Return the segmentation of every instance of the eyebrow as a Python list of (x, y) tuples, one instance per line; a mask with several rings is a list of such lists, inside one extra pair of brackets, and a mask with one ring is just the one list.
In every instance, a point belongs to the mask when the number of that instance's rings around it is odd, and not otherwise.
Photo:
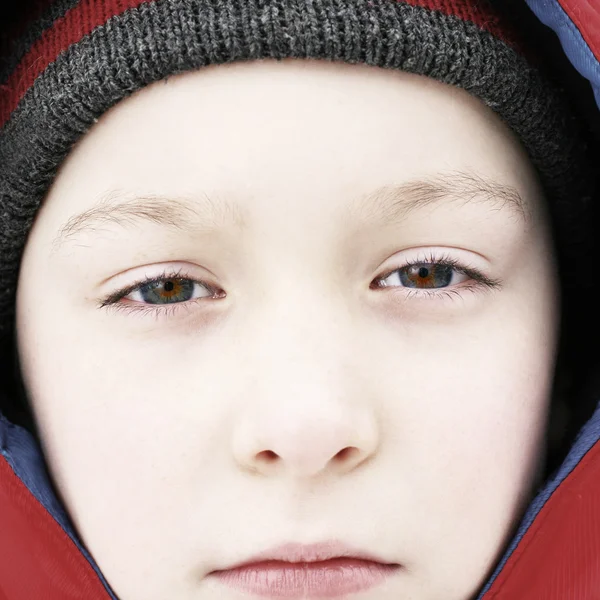
[(185, 231), (192, 228), (199, 233), (203, 231), (209, 232), (233, 225), (243, 229), (245, 223), (242, 213), (237, 205), (217, 196), (213, 197), (204, 194), (202, 198), (182, 198), (149, 194), (135, 195), (117, 190), (112, 190), (104, 195), (93, 207), (68, 219), (60, 229), (52, 244), (52, 253), (56, 252), (76, 236), (86, 231), (97, 231), (108, 225), (126, 228), (131, 225), (147, 223), (157, 224), (173, 230)]
[[(86, 231), (97, 230), (107, 225), (116, 225), (122, 227), (148, 222), (177, 230), (211, 231), (233, 226), (243, 230), (246, 226), (245, 214), (238, 205), (218, 196), (210, 197), (205, 193), (202, 198), (183, 198), (154, 195), (133, 195), (114, 190), (104, 195), (95, 206), (70, 218), (60, 229), (52, 245), (54, 253), (77, 235)], [(352, 201), (343, 218), (371, 226), (387, 226), (403, 222), (411, 212), (448, 201), (464, 203), (485, 203), (498, 210), (507, 209), (515, 216), (527, 224), (530, 219), (530, 209), (516, 188), (467, 172), (451, 172), (423, 179), (413, 180), (399, 184), (383, 186)]]
[(515, 187), (489, 179), (473, 173), (458, 171), (435, 175), (424, 179), (413, 180), (397, 185), (388, 185), (380, 187), (374, 192), (354, 200), (350, 207), (348, 216), (364, 224), (380, 226), (402, 222), (412, 212), (428, 206), (435, 206), (443, 203), (454, 202), (464, 205), (469, 203), (486, 204), (493, 210), (507, 210), (517, 219), (528, 225), (531, 219), (531, 209)]

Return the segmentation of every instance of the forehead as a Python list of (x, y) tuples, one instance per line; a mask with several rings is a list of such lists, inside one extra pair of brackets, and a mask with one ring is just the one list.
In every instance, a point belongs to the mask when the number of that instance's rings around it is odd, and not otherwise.
[(209, 194), (234, 197), (242, 209), (289, 219), (291, 206), (322, 219), (327, 208), (339, 213), (340, 204), (346, 204), (378, 188), (429, 179), (441, 173), (471, 173), (495, 183), (512, 187), (529, 203), (538, 188), (534, 173), (519, 143), (491, 110), (463, 91), (420, 76), (368, 66), (290, 59), (282, 61), (268, 60), (212, 66), (149, 86), (108, 111), (70, 154), (50, 192), (51, 212), (63, 219), (94, 207), (101, 199), (119, 190), (129, 194), (155, 194), (166, 197), (200, 197)]

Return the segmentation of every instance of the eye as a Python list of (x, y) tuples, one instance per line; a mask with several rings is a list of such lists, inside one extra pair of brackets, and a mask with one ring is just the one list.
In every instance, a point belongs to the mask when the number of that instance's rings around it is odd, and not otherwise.
[(184, 302), (200, 297), (203, 290), (207, 291), (207, 287), (191, 279), (173, 278), (168, 279), (159, 279), (139, 286), (128, 294), (122, 297), (130, 300), (147, 304), (168, 304)]
[(470, 279), (469, 275), (448, 264), (440, 263), (418, 263), (405, 266), (394, 270), (386, 277), (379, 280), (381, 281), (392, 280), (391, 283), (382, 284), (382, 287), (387, 287), (394, 284), (393, 279), (399, 281), (401, 287), (422, 289), (439, 288), (443, 288), (462, 283)]
[(376, 288), (391, 288), (392, 293), (402, 294), (402, 298), (444, 298), (461, 297), (467, 292), (480, 292), (502, 287), (500, 280), (491, 278), (475, 267), (463, 263), (449, 254), (438, 255), (431, 251), (413, 260), (407, 261), (404, 265), (390, 271), (374, 280)]
[(158, 276), (141, 278), (128, 286), (113, 293), (99, 302), (98, 307), (112, 310), (142, 314), (153, 314), (157, 316), (172, 316), (177, 309), (184, 308), (189, 308), (197, 302), (202, 302), (207, 299), (222, 297), (222, 293), (205, 282), (194, 279), (182, 270), (176, 271), (169, 269)]

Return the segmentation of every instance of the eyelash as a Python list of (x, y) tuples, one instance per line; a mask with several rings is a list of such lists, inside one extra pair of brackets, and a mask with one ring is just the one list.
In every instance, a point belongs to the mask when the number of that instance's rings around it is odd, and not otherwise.
[[(166, 269), (161, 275), (153, 277), (143, 277), (124, 288), (111, 294), (99, 303), (98, 308), (107, 308), (118, 312), (123, 311), (127, 313), (135, 313), (144, 315), (151, 315), (168, 318), (176, 314), (182, 309), (189, 309), (193, 301), (167, 304), (168, 305), (147, 305), (141, 304), (137, 306), (126, 303), (118, 303), (121, 299), (142, 287), (146, 285), (160, 283), (173, 279), (179, 279), (191, 281), (200, 285), (208, 291), (213, 293), (214, 298), (217, 294), (218, 290), (206, 283), (190, 277), (188, 273), (182, 269), (176, 271), (172, 269)], [(203, 299), (210, 299), (210, 297), (202, 298)]]
[[(397, 286), (390, 289), (390, 293), (401, 296), (403, 300), (408, 300), (417, 296), (432, 299), (439, 299), (445, 297), (451, 300), (464, 298), (464, 292), (485, 292), (500, 288), (502, 284), (501, 280), (491, 278), (483, 274), (479, 269), (465, 264), (448, 254), (437, 255), (431, 252), (407, 261), (400, 266), (389, 270), (374, 280), (376, 281), (385, 279), (395, 272), (418, 265), (429, 264), (451, 268), (456, 272), (467, 276), (474, 282), (467, 285), (461, 285), (459, 289), (438, 288), (422, 289)], [(379, 286), (378, 289), (386, 289), (386, 286)]]
[[(374, 280), (377, 281), (384, 280), (394, 273), (417, 265), (428, 264), (451, 268), (456, 272), (467, 276), (475, 283), (460, 286), (460, 290), (443, 288), (418, 289), (399, 286), (389, 288), (392, 294), (401, 295), (403, 299), (410, 299), (416, 296), (437, 299), (444, 296), (450, 299), (463, 298), (463, 293), (468, 291), (475, 293), (500, 288), (501, 284), (500, 280), (489, 278), (475, 268), (465, 265), (458, 260), (446, 254), (438, 256), (432, 253), (407, 261), (400, 266), (389, 270)], [(181, 302), (168, 305), (148, 305), (132, 306), (118, 301), (145, 285), (160, 283), (172, 279), (178, 279), (191, 281), (200, 285), (209, 292), (213, 292), (213, 296), (195, 300), (204, 300), (214, 298), (219, 291), (209, 284), (192, 278), (182, 269), (177, 271), (167, 269), (161, 275), (153, 277), (143, 277), (125, 288), (111, 294), (99, 303), (98, 308), (106, 307), (115, 311), (122, 311), (167, 318), (174, 316), (181, 309), (189, 309), (194, 301)], [(376, 289), (388, 289), (389, 286), (376, 286)], [(409, 292), (399, 291), (409, 289)]]

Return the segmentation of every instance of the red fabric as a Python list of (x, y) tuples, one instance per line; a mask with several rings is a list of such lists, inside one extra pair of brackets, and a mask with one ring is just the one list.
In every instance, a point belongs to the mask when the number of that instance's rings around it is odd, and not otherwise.
[[(56, 20), (51, 28), (46, 30), (25, 55), (4, 86), (0, 86), (0, 128), (7, 122), (12, 112), (39, 75), (63, 52), (97, 27), (103, 25), (109, 19), (150, 0), (82, 0), (79, 4), (71, 9), (62, 17)], [(439, 11), (447, 15), (453, 15), (472, 22), (514, 47), (519, 48), (511, 32), (501, 25), (496, 17), (486, 3), (469, 0), (397, 0), (411, 5)]]
[(597, 59), (600, 60), (600, 3), (596, 0), (559, 0), (560, 5), (574, 23)]
[(97, 575), (82, 553), (52, 517), (15, 474), (4, 458), (0, 456), (0, 600), (83, 600), (110, 600), (109, 596)]
[(546, 503), (497, 578), (490, 590), (484, 596), (484, 600), (600, 600), (600, 442), (597, 442)]

